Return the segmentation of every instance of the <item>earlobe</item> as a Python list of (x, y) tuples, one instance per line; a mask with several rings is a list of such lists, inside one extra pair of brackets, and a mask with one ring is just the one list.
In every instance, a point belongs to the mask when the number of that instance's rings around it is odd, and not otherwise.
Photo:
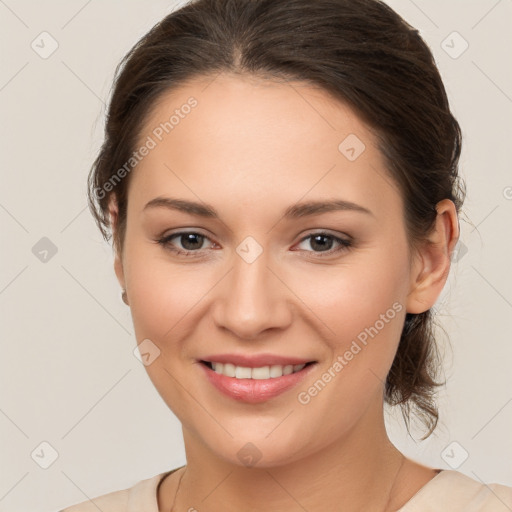
[(450, 259), (454, 248), (459, 238), (459, 224), (456, 209), (452, 200), (444, 199), (436, 205), (437, 215), (435, 225), (428, 239), (417, 252), (411, 271), (411, 284), (406, 303), (406, 309), (408, 313), (418, 314), (426, 311), (434, 305), (442, 291), (447, 280), (450, 268)]

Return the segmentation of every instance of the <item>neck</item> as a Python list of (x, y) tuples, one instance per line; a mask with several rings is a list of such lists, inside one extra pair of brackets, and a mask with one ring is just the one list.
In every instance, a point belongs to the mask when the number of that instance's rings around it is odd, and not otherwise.
[[(184, 437), (187, 455), (187, 468), (182, 474), (180, 486), (173, 511), (198, 510), (206, 512), (216, 512), (276, 510), (307, 510), (312, 512), (323, 510), (338, 510), (342, 504), (345, 511), (371, 510), (386, 512), (399, 508), (410, 498), (416, 489), (404, 485), (404, 458), (388, 439), (381, 409), (369, 411), (365, 418), (347, 433), (322, 448), (293, 462), (278, 466), (247, 468), (220, 458), (184, 428)], [(172, 504), (177, 489), (174, 484), (168, 494), (163, 497), (162, 503)]]

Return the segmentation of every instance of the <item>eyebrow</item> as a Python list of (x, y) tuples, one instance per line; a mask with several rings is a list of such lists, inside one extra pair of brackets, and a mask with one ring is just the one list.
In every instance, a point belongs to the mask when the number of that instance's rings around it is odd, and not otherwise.
[[(338, 199), (327, 201), (312, 201), (295, 204), (287, 208), (282, 216), (287, 219), (293, 219), (335, 211), (353, 211), (363, 213), (374, 216), (373, 212), (366, 208), (350, 201)], [(149, 201), (145, 206), (143, 211), (154, 208), (164, 208), (179, 211), (193, 215), (208, 218), (220, 219), (219, 214), (213, 206), (203, 203), (188, 200), (165, 197), (158, 197)]]

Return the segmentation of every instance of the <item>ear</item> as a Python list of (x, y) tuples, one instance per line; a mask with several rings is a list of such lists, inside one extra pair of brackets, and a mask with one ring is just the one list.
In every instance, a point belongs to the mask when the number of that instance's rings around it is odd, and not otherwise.
[[(112, 194), (109, 201), (109, 208), (110, 224), (112, 231), (114, 241), (115, 239), (115, 234), (117, 230), (118, 226), (118, 206), (115, 194)], [(125, 283), (123, 265), (122, 261), (122, 257), (119, 253), (118, 249), (114, 243), (114, 269), (119, 283), (124, 290), (126, 288)]]
[(411, 270), (411, 280), (410, 289), (406, 303), (406, 309), (408, 313), (418, 314), (428, 310), (433, 306), (444, 288), (450, 269), (450, 259), (454, 248), (459, 238), (459, 224), (456, 209), (452, 200), (444, 199), (436, 205), (437, 216), (434, 227), (428, 238), (428, 242), (424, 243), (414, 256), (414, 260)]

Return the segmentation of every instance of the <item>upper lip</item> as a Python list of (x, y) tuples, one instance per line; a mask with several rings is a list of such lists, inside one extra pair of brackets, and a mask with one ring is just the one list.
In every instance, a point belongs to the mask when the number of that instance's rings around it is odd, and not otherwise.
[(295, 357), (271, 354), (243, 355), (245, 354), (218, 354), (203, 357), (200, 361), (224, 363), (230, 363), (236, 366), (254, 368), (275, 365), (280, 365), (284, 366), (289, 365), (305, 364), (310, 362), (314, 362), (314, 360)]

